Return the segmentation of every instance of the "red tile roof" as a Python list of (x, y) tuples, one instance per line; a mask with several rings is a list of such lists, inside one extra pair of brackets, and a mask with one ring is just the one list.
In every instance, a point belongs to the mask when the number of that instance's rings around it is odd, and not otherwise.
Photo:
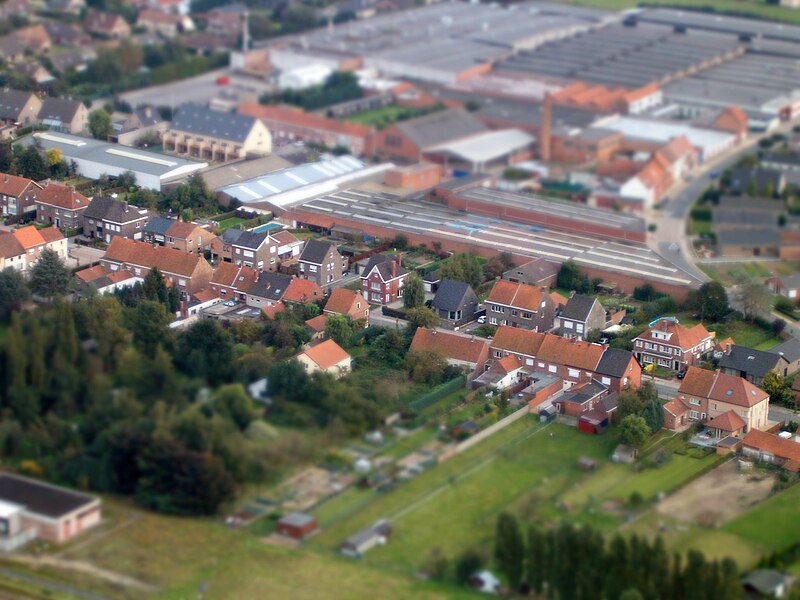
[(50, 243), (58, 241), (65, 239), (63, 235), (58, 228), (54, 226), (51, 226), (40, 229), (39, 232), (45, 243)]
[(76, 272), (75, 275), (84, 282), (87, 283), (94, 281), (102, 277), (107, 277), (111, 273), (100, 265), (96, 265), (96, 266), (81, 270)]
[(540, 311), (543, 298), (543, 293), (538, 287), (504, 280), (499, 280), (495, 284), (489, 294), (486, 301), (532, 311)]
[(114, 262), (142, 266), (149, 268), (157, 267), (163, 273), (169, 273), (191, 277), (200, 263), (206, 260), (201, 256), (184, 253), (179, 250), (158, 246), (152, 246), (148, 243), (131, 240), (120, 237), (114, 237), (111, 242), (105, 254), (104, 259)]
[(193, 294), (193, 296), (198, 302), (203, 303), (218, 299), (218, 295), (209, 289), (203, 289)]
[(490, 370), (494, 372), (506, 374), (512, 373), (522, 367), (522, 365), (519, 358), (515, 355), (508, 355), (494, 362)]
[(29, 225), (18, 229), (14, 229), (12, 233), (17, 240), (26, 250), (34, 247), (43, 245), (46, 243), (44, 238), (34, 225)]
[(323, 296), (323, 291), (317, 283), (311, 280), (307, 280), (295, 277), (290, 282), (282, 299), (302, 303), (310, 302)]
[(776, 435), (764, 432), (759, 430), (751, 429), (743, 439), (743, 446), (753, 448), (773, 455), (773, 456), (791, 461), (800, 461), (800, 444), (792, 440), (786, 440)]
[(193, 223), (183, 222), (185, 221), (175, 220), (170, 226), (165, 233), (168, 236), (178, 239), (184, 240), (190, 238), (195, 231), (199, 226)]
[(343, 288), (335, 288), (331, 293), (329, 298), (323, 309), (328, 312), (345, 315), (351, 314), (356, 311), (356, 303), (362, 301), (362, 307), (366, 308), (368, 304), (361, 293)]
[(335, 366), (349, 359), (350, 355), (333, 340), (328, 340), (311, 347), (302, 353), (318, 365), (320, 369), (325, 370)]
[(253, 283), (257, 280), (258, 274), (254, 268), (242, 265), (238, 267), (235, 263), (221, 262), (214, 271), (210, 283), (233, 288), (241, 292), (246, 292)]
[(545, 339), (546, 334), (507, 326), (499, 326), (491, 343), (491, 347), (514, 353), (531, 356), (536, 356), (541, 346)]
[(741, 417), (732, 410), (730, 410), (705, 423), (705, 426), (709, 428), (722, 430), (728, 432), (736, 432), (744, 428), (747, 424)]
[(283, 230), (278, 232), (270, 235), (271, 237), (277, 241), (281, 245), (289, 245), (299, 243), (302, 241), (290, 232), (286, 230)]
[(571, 340), (552, 334), (545, 334), (545, 338), (536, 357), (548, 362), (565, 365), (587, 371), (594, 371), (598, 364), (605, 350), (605, 346), (577, 340)]
[(357, 123), (336, 120), (305, 112), (301, 109), (278, 106), (267, 106), (255, 103), (243, 103), (238, 110), (239, 114), (286, 123), (288, 125), (303, 127), (356, 137), (364, 137), (370, 134), (372, 130), (370, 127)]
[(316, 332), (323, 332), (327, 321), (327, 315), (322, 314), (312, 318), (305, 321), (305, 325), (311, 329)]
[(281, 301), (273, 305), (263, 307), (261, 311), (263, 317), (269, 320), (274, 319), (277, 314), (284, 311), (286, 307)]
[(25, 249), (19, 242), (13, 234), (9, 232), (0, 231), (0, 256), (7, 258), (11, 258), (25, 254)]
[(38, 193), (37, 202), (46, 204), (68, 210), (79, 210), (87, 208), (89, 204), (88, 198), (76, 191), (73, 187), (54, 182), (49, 182), (42, 191)]
[(698, 345), (704, 340), (712, 337), (711, 335), (701, 323), (689, 328), (668, 319), (661, 319), (652, 327), (640, 335), (637, 339), (653, 341), (652, 331), (671, 333), (670, 339), (666, 341), (656, 340), (659, 342), (677, 346), (686, 352)]
[(555, 306), (564, 305), (568, 302), (567, 298), (558, 292), (554, 291), (549, 294), (555, 305)]
[(679, 416), (683, 414), (689, 410), (687, 406), (677, 398), (674, 398), (664, 404), (663, 407), (667, 411), (674, 416)]
[(483, 361), (488, 354), (489, 341), (485, 339), (438, 330), (423, 328), (418, 328), (412, 341), (410, 349), (414, 351), (424, 351), (437, 353), (448, 359), (477, 364)]
[(32, 180), (14, 175), (2, 173), (4, 174), (0, 174), (0, 195), (6, 195), (16, 197), (23, 193), (30, 184), (36, 185)]
[(719, 372), (705, 370), (690, 366), (678, 390), (678, 394), (686, 394), (701, 397), (745, 407), (752, 407), (769, 398), (768, 394), (748, 381), (740, 377)]

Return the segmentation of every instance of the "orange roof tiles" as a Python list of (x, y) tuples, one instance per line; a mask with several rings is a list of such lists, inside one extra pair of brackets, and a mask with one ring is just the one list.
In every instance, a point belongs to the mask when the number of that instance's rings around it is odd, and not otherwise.
[(568, 302), (567, 298), (558, 292), (554, 291), (549, 294), (555, 305), (555, 306), (564, 305)]
[(104, 259), (114, 262), (143, 266), (150, 268), (156, 267), (163, 272), (191, 277), (200, 262), (205, 260), (203, 257), (160, 246), (152, 246), (148, 243), (131, 240), (120, 237), (114, 237), (111, 242), (105, 254)]
[(688, 154), (695, 154), (695, 149), (690, 142), (685, 136), (676, 136), (655, 152), (664, 158), (669, 164), (673, 164)]
[(320, 369), (325, 370), (335, 366), (349, 359), (350, 355), (333, 340), (328, 340), (311, 347), (302, 353), (318, 365)]
[(218, 295), (209, 289), (203, 289), (193, 294), (193, 296), (198, 302), (203, 303), (218, 299)]
[(295, 235), (285, 229), (276, 233), (269, 235), (274, 239), (282, 245), (289, 245), (298, 243), (301, 241)]
[(506, 351), (529, 356), (536, 356), (545, 339), (546, 334), (509, 326), (501, 326), (497, 329), (492, 341), (491, 346)]
[(281, 301), (273, 305), (263, 307), (261, 311), (263, 317), (270, 320), (275, 318), (277, 314), (284, 311), (286, 307)]
[(743, 445), (771, 454), (776, 457), (796, 462), (800, 462), (800, 444), (791, 440), (786, 440), (776, 435), (764, 432), (759, 430), (751, 429), (743, 439)]
[(569, 340), (553, 334), (545, 334), (545, 338), (536, 357), (543, 360), (553, 363), (565, 365), (587, 371), (594, 371), (598, 364), (605, 350), (604, 346), (576, 340)]
[(712, 387), (714, 380), (715, 372), (690, 366), (687, 370), (679, 388), (677, 393), (705, 397)]
[(76, 272), (75, 275), (84, 282), (87, 283), (94, 281), (102, 277), (107, 277), (110, 273), (101, 264), (93, 267), (81, 270)]
[(311, 329), (316, 332), (324, 332), (327, 319), (327, 315), (322, 314), (312, 318), (305, 321), (305, 325)]
[(23, 247), (12, 233), (0, 231), (0, 256), (7, 258), (11, 258), (25, 254), (25, 248)]
[(58, 241), (65, 239), (63, 235), (58, 228), (54, 226), (51, 226), (40, 229), (39, 232), (45, 243), (50, 243)]
[(522, 309), (533, 311), (537, 311), (541, 309), (541, 304), (543, 297), (543, 293), (538, 287), (504, 280), (499, 280), (495, 284), (489, 294), (486, 301)]
[(422, 351), (435, 352), (449, 359), (478, 364), (484, 360), (488, 354), (489, 341), (481, 338), (471, 337), (443, 331), (425, 328), (418, 328), (414, 336), (410, 349), (414, 351)]
[[(125, 281), (134, 277), (135, 276), (126, 270), (122, 269), (115, 272), (111, 272), (108, 276), (109, 280), (114, 283), (118, 283), (122, 281)], [(171, 287), (171, 282), (167, 281), (167, 287)]]
[(357, 137), (364, 137), (370, 134), (372, 130), (370, 127), (357, 123), (340, 121), (305, 112), (300, 109), (277, 106), (267, 106), (255, 103), (243, 103), (238, 110), (239, 114), (255, 117), (262, 119), (283, 122), (290, 125), (320, 130)]
[(46, 243), (41, 233), (32, 225), (16, 229), (12, 233), (17, 240), (26, 250)]
[(745, 407), (751, 407), (768, 399), (768, 394), (745, 379), (716, 371), (710, 371), (690, 366), (678, 390), (678, 394), (687, 394)]
[(76, 191), (73, 187), (50, 181), (38, 195), (37, 202), (68, 210), (79, 210), (87, 208), (89, 204), (88, 198)]
[(666, 410), (671, 414), (677, 417), (683, 414), (689, 410), (687, 406), (677, 398), (674, 398), (664, 404), (663, 407)]
[(494, 362), (490, 370), (501, 373), (507, 374), (512, 373), (517, 370), (522, 366), (518, 357), (514, 355), (508, 355)]
[(331, 293), (329, 298), (323, 309), (328, 312), (345, 315), (350, 314), (355, 311), (355, 304), (359, 301), (363, 302), (362, 306), (366, 306), (367, 302), (361, 294), (362, 293), (342, 288), (335, 288)]
[(651, 337), (653, 330), (672, 334), (668, 341), (661, 340), (656, 340), (659, 342), (677, 346), (686, 351), (698, 345), (706, 339), (713, 337), (701, 323), (689, 328), (667, 319), (662, 319), (652, 327), (640, 335), (637, 339), (642, 339), (650, 341), (655, 339)]
[(253, 283), (257, 280), (258, 274), (254, 268), (242, 265), (238, 267), (235, 263), (220, 262), (213, 274), (210, 283), (233, 288), (241, 292), (246, 292)]
[(166, 235), (178, 239), (188, 239), (198, 227), (198, 225), (178, 220), (175, 220), (166, 231)]
[(290, 282), (282, 299), (295, 302), (304, 303), (312, 301), (323, 296), (323, 291), (316, 282), (295, 277)]
[(722, 430), (728, 432), (735, 432), (744, 428), (747, 424), (741, 417), (732, 410), (726, 412), (705, 423), (705, 427)]

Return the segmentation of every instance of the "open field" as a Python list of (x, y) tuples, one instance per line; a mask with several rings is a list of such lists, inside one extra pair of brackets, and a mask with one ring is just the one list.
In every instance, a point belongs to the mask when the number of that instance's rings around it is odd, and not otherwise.
[[(716, 333), (716, 339), (721, 340), (731, 337), (735, 340), (737, 345), (744, 346), (761, 350), (766, 350), (783, 341), (779, 338), (774, 336), (771, 330), (764, 329), (753, 323), (737, 320), (737, 321), (706, 324), (707, 329)], [(679, 319), (682, 324), (689, 327), (694, 325), (700, 321), (691, 318), (687, 315), (680, 315)]]
[(235, 227), (245, 222), (245, 219), (237, 217), (230, 217), (219, 222), (219, 229), (226, 229), (230, 228)]
[(733, 284), (736, 279), (743, 277), (759, 279), (764, 279), (770, 276), (774, 271), (778, 271), (778, 267), (781, 263), (777, 260), (768, 262), (752, 262), (701, 263), (697, 266), (710, 277), (718, 281), (726, 286)]

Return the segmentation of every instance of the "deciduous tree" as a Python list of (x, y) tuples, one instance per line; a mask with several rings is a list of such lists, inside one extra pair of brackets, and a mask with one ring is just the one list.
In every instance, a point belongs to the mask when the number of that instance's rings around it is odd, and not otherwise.
[(417, 308), (423, 306), (425, 302), (424, 284), (421, 277), (413, 271), (409, 276), (404, 289), (403, 303), (405, 308)]
[(650, 428), (643, 417), (633, 415), (629, 415), (622, 420), (620, 426), (620, 441), (635, 448), (640, 449), (644, 446), (651, 434)]

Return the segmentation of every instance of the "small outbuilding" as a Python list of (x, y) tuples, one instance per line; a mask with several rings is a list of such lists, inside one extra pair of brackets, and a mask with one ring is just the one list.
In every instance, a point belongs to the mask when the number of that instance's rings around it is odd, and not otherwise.
[(591, 472), (596, 470), (597, 466), (596, 461), (587, 457), (583, 457), (578, 460), (577, 464), (579, 469), (586, 472)]
[(611, 460), (616, 463), (627, 464), (632, 464), (635, 462), (637, 453), (636, 449), (631, 446), (624, 444), (619, 444), (612, 453)]
[(277, 532), (288, 537), (299, 540), (304, 539), (317, 530), (319, 526), (317, 518), (306, 513), (297, 512), (293, 512), (285, 515), (279, 519), (276, 528)]
[(754, 598), (782, 598), (786, 596), (794, 582), (795, 578), (775, 570), (767, 569), (759, 569), (751, 572), (741, 580), (743, 589), (748, 596)]
[(385, 544), (392, 533), (391, 525), (387, 520), (383, 519), (378, 521), (368, 528), (357, 533), (346, 540), (342, 545), (340, 550), (343, 555), (355, 558), (361, 558), (362, 555), (376, 546)]

